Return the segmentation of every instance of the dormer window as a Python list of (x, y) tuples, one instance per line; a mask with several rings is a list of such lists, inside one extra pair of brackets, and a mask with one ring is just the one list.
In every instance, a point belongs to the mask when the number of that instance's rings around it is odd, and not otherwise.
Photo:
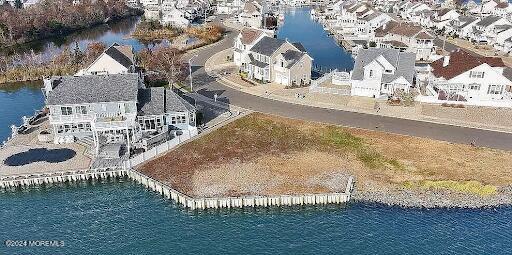
[(393, 70), (387, 69), (386, 68), (385, 73), (391, 74), (389, 73), (393, 73)]

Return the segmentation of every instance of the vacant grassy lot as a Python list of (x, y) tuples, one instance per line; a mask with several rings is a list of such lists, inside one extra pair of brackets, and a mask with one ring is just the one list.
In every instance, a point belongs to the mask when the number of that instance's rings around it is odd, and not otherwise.
[(192, 196), (260, 195), (309, 193), (343, 191), (348, 175), (356, 176), (358, 190), (364, 191), (368, 185), (380, 187), (384, 189), (441, 189), (484, 196), (496, 194), (497, 187), (512, 184), (512, 153), (503, 151), (450, 143), (373, 131), (346, 128), (255, 113), (240, 119), (177, 149), (140, 167), (142, 172), (159, 179)]

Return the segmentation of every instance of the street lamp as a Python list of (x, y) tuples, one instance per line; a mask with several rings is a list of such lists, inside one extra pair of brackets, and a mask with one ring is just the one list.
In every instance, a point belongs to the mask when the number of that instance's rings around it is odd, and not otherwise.
[(192, 59), (198, 56), (199, 55), (195, 55), (193, 56), (188, 60), (189, 68), (190, 84), (190, 89), (192, 93), (193, 91), (192, 75), (192, 70), (191, 66), (192, 67), (191, 63)]

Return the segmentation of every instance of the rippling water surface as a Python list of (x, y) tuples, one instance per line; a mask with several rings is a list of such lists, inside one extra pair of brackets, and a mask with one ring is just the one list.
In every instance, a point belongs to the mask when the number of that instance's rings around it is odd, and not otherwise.
[(461, 254), (512, 254), (512, 210), (508, 208), (481, 210), (407, 210), (376, 205), (351, 204), (346, 207), (335, 206), (276, 209), (257, 209), (210, 211), (199, 213), (192, 213), (129, 181), (106, 183), (63, 185), (46, 188), (37, 188), (16, 192), (5, 192), (0, 194), (0, 235), (3, 240), (53, 240), (64, 241), (64, 247), (10, 247), (0, 246), (0, 254), (276, 254)]

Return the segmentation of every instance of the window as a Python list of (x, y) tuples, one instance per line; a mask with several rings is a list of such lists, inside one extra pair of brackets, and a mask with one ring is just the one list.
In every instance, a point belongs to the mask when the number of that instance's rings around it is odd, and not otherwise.
[(480, 84), (470, 84), (469, 87), (470, 90), (480, 90)]
[(85, 106), (76, 106), (75, 108), (75, 112), (78, 114), (87, 114), (87, 107)]
[(478, 71), (470, 71), (470, 78), (484, 78), (484, 72)]
[(72, 115), (72, 107), (61, 107), (62, 116), (63, 115)]
[(369, 78), (373, 78), (374, 77), (374, 73), (373, 70), (369, 70)]
[(503, 89), (503, 85), (489, 85), (488, 94), (502, 94)]
[(281, 67), (284, 67), (284, 61), (281, 61)]
[(386, 68), (385, 73), (392, 73), (392, 70), (387, 69)]

